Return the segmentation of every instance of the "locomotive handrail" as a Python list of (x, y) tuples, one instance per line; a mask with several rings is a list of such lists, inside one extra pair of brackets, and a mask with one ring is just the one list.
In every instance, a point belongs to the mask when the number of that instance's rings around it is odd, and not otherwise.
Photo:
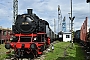
[(45, 33), (36, 33), (39, 34), (47, 34)]

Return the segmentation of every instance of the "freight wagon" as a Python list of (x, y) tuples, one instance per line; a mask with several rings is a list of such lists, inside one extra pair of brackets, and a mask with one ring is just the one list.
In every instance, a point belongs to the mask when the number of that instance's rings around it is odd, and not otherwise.
[(0, 44), (7, 43), (5, 42), (10, 41), (12, 30), (10, 29), (1, 28), (0, 31)]

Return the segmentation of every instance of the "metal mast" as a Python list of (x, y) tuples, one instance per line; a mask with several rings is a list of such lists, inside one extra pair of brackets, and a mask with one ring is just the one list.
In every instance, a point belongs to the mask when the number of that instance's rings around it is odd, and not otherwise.
[(64, 16), (62, 24), (62, 31), (65, 32), (66, 32), (66, 18)]
[(16, 18), (18, 14), (18, 0), (13, 0), (13, 16), (14, 22), (12, 23), (15, 23)]
[(59, 33), (62, 29), (61, 30), (62, 22), (62, 17), (60, 7), (58, 4), (58, 31)]
[[(69, 22), (69, 33), (71, 29), (70, 28), (70, 19)], [(70, 18), (70, 14), (72, 13), (67, 13), (69, 14), (69, 18)]]
[(72, 48), (73, 46), (73, 21), (75, 17), (76, 16), (72, 17), (72, 0), (71, 1), (71, 18), (70, 16), (71, 24), (71, 38)]

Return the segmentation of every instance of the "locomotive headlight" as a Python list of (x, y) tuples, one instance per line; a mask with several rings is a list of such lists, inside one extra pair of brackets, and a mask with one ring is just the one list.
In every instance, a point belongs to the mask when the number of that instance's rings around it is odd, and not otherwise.
[(10, 41), (14, 39), (12, 38), (11, 36)]
[(11, 36), (10, 39), (11, 42), (13, 39), (13, 38), (17, 38), (15, 36)]
[(36, 37), (33, 39), (36, 40)]

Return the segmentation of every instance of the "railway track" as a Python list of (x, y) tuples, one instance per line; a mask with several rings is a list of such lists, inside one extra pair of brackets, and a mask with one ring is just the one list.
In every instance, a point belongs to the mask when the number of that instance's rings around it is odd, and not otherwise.
[(12, 55), (8, 58), (4, 59), (5, 60), (44, 60), (45, 58), (45, 53), (48, 53), (48, 47), (45, 51), (42, 52), (44, 53), (40, 56), (36, 58), (31, 59), (29, 58), (15, 58), (14, 55)]
[(33, 59), (29, 58), (16, 58), (13, 56), (10, 57), (3, 60), (44, 60), (45, 56), (46, 55), (41, 55), (40, 57), (34, 58)]
[(71, 44), (69, 44), (64, 50), (64, 54), (63, 52), (64, 55), (62, 56), (66, 57), (67, 55), (67, 50), (66, 52), (67, 48), (69, 48)]
[(5, 59), (6, 60), (44, 60), (45, 56), (45, 55), (40, 56), (42, 57), (38, 57), (33, 59), (27, 58), (22, 58), (24, 59), (18, 58), (20, 59), (16, 58), (12, 57), (13, 58)]
[(16, 58), (14, 54), (9, 56), (8, 58), (4, 59), (5, 60), (44, 60), (45, 59), (45, 53), (46, 53), (49, 51), (46, 50), (42, 52), (44, 53), (44, 54), (43, 54), (36, 58), (30, 59), (32, 58)]

